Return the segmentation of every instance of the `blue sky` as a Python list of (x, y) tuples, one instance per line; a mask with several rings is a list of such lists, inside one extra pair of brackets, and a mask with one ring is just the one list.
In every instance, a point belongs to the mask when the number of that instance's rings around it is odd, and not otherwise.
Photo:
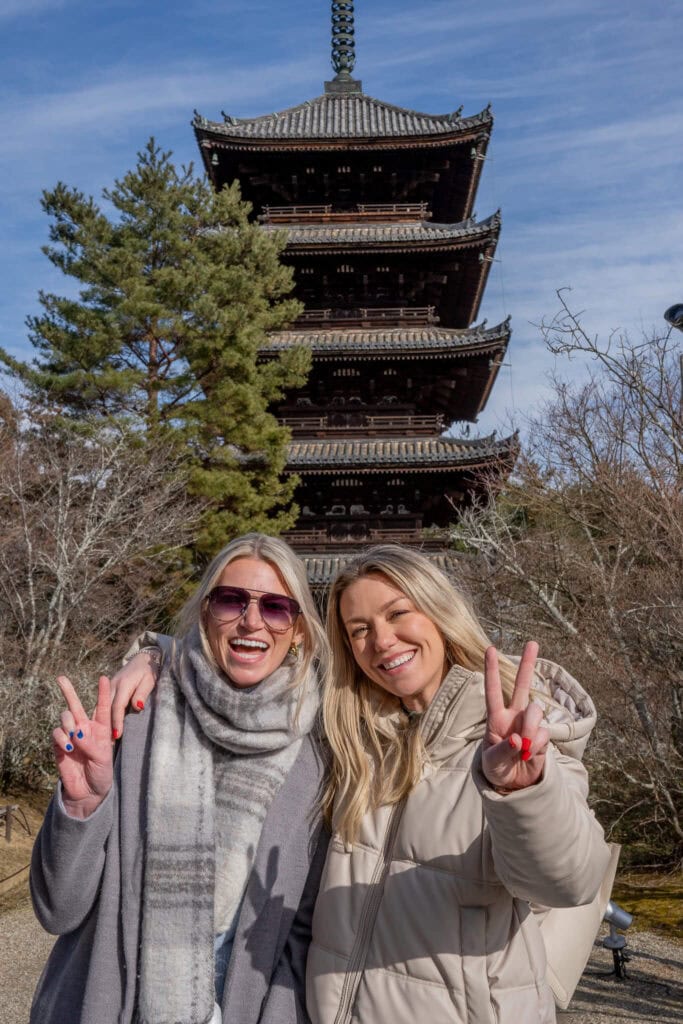
[[(513, 344), (479, 429), (501, 428), (510, 413), (517, 417), (548, 394), (546, 376), (552, 365), (534, 325), (556, 313), (556, 288), (572, 287), (570, 300), (591, 334), (661, 330), (663, 309), (683, 299), (683, 106), (681, 82), (681, 4), (675, 0), (635, 0), (630, 4), (609, 0), (488, 0), (356, 0), (357, 74), (369, 95), (434, 114), (462, 107), (471, 115), (491, 101), (496, 123), (476, 206), (479, 219), (502, 207), (503, 231), (481, 313), (492, 324), (512, 314)], [(255, 0), (245, 5), (225, 0), (146, 0), (0, 0), (0, 343), (16, 355), (31, 356), (23, 319), (35, 309), (38, 289), (66, 292), (69, 286), (40, 252), (49, 224), (39, 205), (40, 192), (61, 180), (94, 196), (133, 165), (150, 134), (182, 164), (198, 158), (190, 123), (194, 108), (212, 120), (223, 110), (238, 117), (266, 113), (317, 96), (329, 76), (330, 4), (321, 0)]]

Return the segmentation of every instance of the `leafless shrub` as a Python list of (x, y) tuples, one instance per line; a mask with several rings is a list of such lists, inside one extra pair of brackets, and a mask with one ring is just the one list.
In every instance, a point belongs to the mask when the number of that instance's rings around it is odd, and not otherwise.
[(49, 763), (49, 734), (57, 723), (61, 701), (52, 680), (59, 671), (95, 685), (98, 674), (115, 664), (129, 635), (148, 622), (158, 620), (186, 573), (183, 545), (191, 540), (198, 518), (198, 507), (187, 499), (183, 463), (169, 448), (141, 445), (137, 437), (115, 428), (92, 430), (63, 425), (55, 418), (30, 418), (3, 397), (0, 403), (0, 698), (4, 711), (0, 727), (0, 786), (37, 781)]
[(491, 620), (508, 636), (539, 638), (545, 655), (561, 661), (581, 679), (598, 703), (601, 724), (589, 755), (597, 809), (614, 834), (629, 843), (631, 860), (676, 862), (683, 854), (683, 625), (682, 602), (683, 556), (683, 435), (681, 415), (680, 342), (671, 333), (634, 342), (621, 335), (604, 344), (588, 335), (561, 295), (562, 309), (558, 318), (542, 328), (547, 346), (558, 355), (588, 357), (591, 372), (581, 385), (555, 378), (555, 398), (527, 424), (525, 444), (513, 479), (497, 494), (491, 486), (488, 502), (471, 509), (452, 533), (453, 539), (481, 557), (462, 563)]

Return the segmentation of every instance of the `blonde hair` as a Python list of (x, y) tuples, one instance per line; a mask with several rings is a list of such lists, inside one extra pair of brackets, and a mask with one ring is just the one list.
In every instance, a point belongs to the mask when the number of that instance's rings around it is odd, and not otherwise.
[[(400, 699), (370, 682), (356, 662), (340, 612), (341, 597), (352, 583), (369, 576), (381, 576), (397, 587), (433, 622), (442, 636), (448, 663), (483, 673), (485, 651), (491, 644), (468, 602), (443, 572), (418, 551), (393, 545), (378, 545), (355, 557), (339, 573), (330, 588), (326, 623), (332, 658), (323, 687), (322, 719), (333, 756), (330, 777), (322, 800), (326, 818), (340, 834), (345, 843), (352, 843), (358, 834), (362, 818), (369, 809), (402, 800), (418, 782), (425, 754), (419, 721), (402, 714)], [(499, 657), (501, 682), (506, 703), (512, 695), (516, 671), (510, 660)]]
[(199, 629), (203, 653), (210, 663), (218, 667), (209, 642), (205, 626), (205, 600), (218, 581), (227, 565), (239, 558), (255, 558), (269, 564), (281, 577), (289, 593), (297, 601), (302, 611), (296, 625), (304, 634), (293, 674), (292, 687), (301, 687), (316, 663), (321, 674), (325, 672), (329, 659), (329, 648), (326, 636), (308, 584), (304, 565), (289, 545), (281, 539), (258, 533), (249, 533), (234, 539), (217, 554), (206, 569), (197, 589), (178, 614), (176, 634), (179, 638), (185, 636), (197, 625)]

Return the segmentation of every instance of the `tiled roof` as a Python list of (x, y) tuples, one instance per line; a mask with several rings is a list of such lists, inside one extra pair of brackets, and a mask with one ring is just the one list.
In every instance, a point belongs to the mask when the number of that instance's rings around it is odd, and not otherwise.
[(510, 334), (509, 320), (493, 328), (475, 327), (463, 331), (432, 326), (363, 329), (297, 330), (273, 332), (262, 349), (263, 353), (287, 350), (296, 345), (305, 345), (318, 355), (342, 353), (366, 353), (385, 352), (397, 355), (404, 353), (438, 354), (457, 355), (459, 348), (468, 351), (473, 347), (484, 349), (498, 347), (502, 343), (507, 344)]
[[(305, 564), (309, 583), (313, 586), (324, 586), (330, 583), (340, 570), (345, 565), (359, 552), (350, 551), (342, 554), (328, 555), (307, 554), (303, 553), (299, 556)], [(440, 569), (448, 575), (453, 571), (455, 556), (451, 553), (444, 551), (425, 551), (424, 554)]]
[(420, 221), (396, 223), (392, 222), (365, 224), (350, 223), (341, 225), (325, 224), (300, 224), (289, 226), (262, 224), (263, 231), (285, 231), (287, 235), (287, 248), (321, 245), (333, 245), (346, 246), (375, 244), (380, 245), (405, 242), (425, 244), (483, 238), (499, 231), (501, 220), (499, 211), (484, 220), (476, 223), (472, 218), (455, 224), (438, 224)]
[(323, 439), (292, 441), (289, 446), (287, 468), (291, 470), (324, 469), (331, 470), (341, 466), (352, 468), (356, 471), (379, 469), (383, 467), (408, 466), (419, 468), (451, 468), (464, 467), (497, 457), (509, 456), (517, 444), (514, 437), (497, 441), (494, 434), (488, 437), (476, 439), (457, 439), (448, 437), (367, 439)]
[(400, 138), (465, 134), (477, 128), (490, 129), (493, 119), (489, 108), (471, 117), (462, 117), (460, 111), (447, 114), (431, 115), (392, 105), (359, 93), (337, 95), (324, 94), (296, 106), (277, 112), (252, 118), (236, 118), (225, 114), (222, 122), (210, 121), (196, 112), (193, 125), (198, 134), (209, 133), (230, 138), (250, 140), (288, 140), (356, 138)]

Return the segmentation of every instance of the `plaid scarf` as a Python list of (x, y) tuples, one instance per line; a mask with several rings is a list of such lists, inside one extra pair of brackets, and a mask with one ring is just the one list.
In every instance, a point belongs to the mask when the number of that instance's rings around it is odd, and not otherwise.
[(241, 690), (231, 686), (206, 660), (195, 628), (159, 678), (147, 802), (147, 839), (142, 900), (143, 912), (138, 1009), (138, 1024), (203, 1024), (211, 1020), (214, 1004), (213, 936), (229, 927), (240, 905), (269, 806), (298, 755), (303, 736), (310, 731), (319, 705), (316, 679), (307, 678), (298, 717), (299, 691), (291, 688), (293, 669), (287, 662), (256, 686)]

